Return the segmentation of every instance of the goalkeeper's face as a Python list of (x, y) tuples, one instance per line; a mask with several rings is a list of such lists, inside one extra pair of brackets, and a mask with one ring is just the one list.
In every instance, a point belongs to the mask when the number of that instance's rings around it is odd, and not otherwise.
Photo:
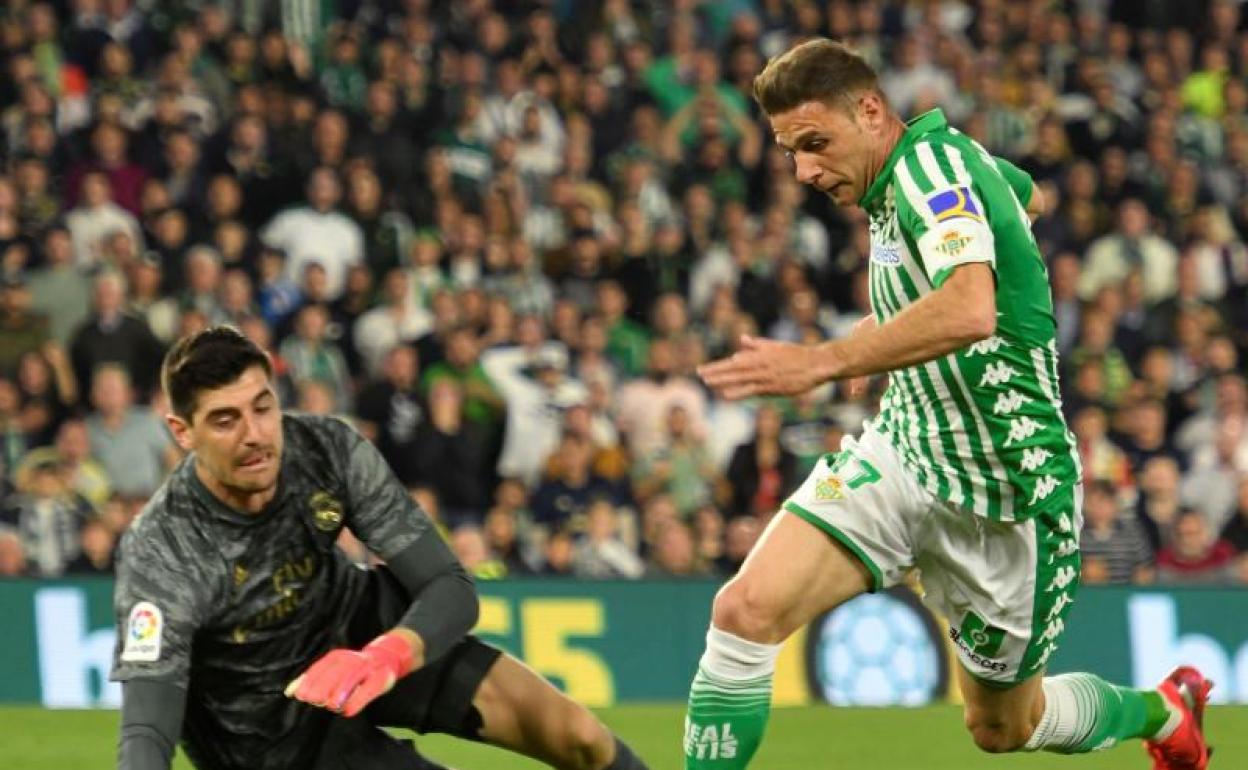
[(196, 473), (211, 490), (229, 504), (245, 509), (253, 509), (266, 502), (276, 488), (283, 447), (280, 406), (272, 383), (261, 366), (252, 366), (233, 382), (218, 388), (201, 390), (197, 395), (195, 411), (189, 423), (178, 420), (170, 425), (182, 448), (195, 452)]

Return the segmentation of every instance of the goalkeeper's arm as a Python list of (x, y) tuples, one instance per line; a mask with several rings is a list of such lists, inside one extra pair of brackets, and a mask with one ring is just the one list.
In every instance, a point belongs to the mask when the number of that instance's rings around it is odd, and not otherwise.
[(123, 701), (117, 765), (118, 770), (169, 770), (181, 729), (186, 700), (186, 690), (178, 684), (155, 680), (136, 679), (123, 682)]

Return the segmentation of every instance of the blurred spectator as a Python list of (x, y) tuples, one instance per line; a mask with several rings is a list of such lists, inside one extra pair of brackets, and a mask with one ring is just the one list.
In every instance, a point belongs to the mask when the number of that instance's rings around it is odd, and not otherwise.
[(341, 198), (341, 183), (333, 168), (319, 167), (311, 173), (307, 186), (307, 205), (289, 210), (277, 215), (264, 228), (261, 235), (266, 245), (284, 250), (286, 256), (286, 278), (296, 281), (303, 275), (304, 266), (310, 262), (316, 262), (326, 269), (328, 298), (337, 298), (343, 291), (348, 266), (364, 261), (364, 238), (359, 225), (335, 209)]
[(480, 527), (473, 524), (463, 524), (453, 530), (451, 538), (452, 548), (456, 556), (470, 575), (479, 580), (491, 580), (506, 577), (506, 566), (492, 554)]
[(25, 279), (11, 275), (0, 282), (0, 372), (12, 373), (16, 371), (19, 361), (24, 354), (41, 350), (51, 338), (48, 317), (33, 311), (31, 291)]
[(4, 501), (3, 511), (0, 515), (0, 524), (13, 528), (18, 534), (30, 568), (37, 576), (54, 577), (63, 573), (68, 565), (80, 552), (80, 531), (90, 511), (89, 505), (64, 485), (55, 461), (46, 461), (31, 468), (28, 478), (23, 479), (18, 492)]
[(496, 505), (486, 514), (483, 529), (489, 549), (505, 567), (507, 576), (521, 576), (530, 575), (534, 572), (528, 561), (524, 557), (517, 512), (512, 509)]
[(681, 405), (674, 405), (669, 410), (666, 422), (666, 437), (663, 443), (635, 460), (633, 468), (633, 494), (642, 501), (656, 494), (666, 494), (671, 498), (682, 515), (688, 515), (701, 505), (724, 497), (722, 488), (723, 480), (711, 461), (710, 455), (704, 441), (692, 434), (687, 411)]
[(1088, 301), (1106, 284), (1122, 282), (1131, 270), (1141, 270), (1143, 277), (1145, 299), (1151, 303), (1161, 302), (1175, 293), (1175, 270), (1178, 259), (1177, 250), (1162, 237), (1149, 231), (1149, 212), (1141, 201), (1128, 199), (1119, 206), (1117, 230), (1090, 245), (1079, 283), (1079, 295)]
[(91, 282), (75, 263), (73, 240), (69, 230), (58, 224), (50, 227), (43, 235), (43, 266), (30, 271), (28, 280), (32, 309), (48, 318), (50, 337), (66, 348), (70, 343), (72, 334), (90, 313)]
[(584, 529), (584, 516), (595, 500), (604, 499), (616, 504), (623, 502), (614, 485), (593, 472), (591, 464), (593, 446), (586, 437), (565, 431), (548, 463), (548, 476), (535, 486), (531, 503), (534, 522), (551, 530), (568, 527), (576, 531)]
[(538, 478), (542, 461), (557, 445), (562, 421), (561, 410), (585, 401), (587, 394), (583, 384), (567, 376), (567, 352), (560, 343), (547, 342), (531, 353), (523, 347), (494, 348), (481, 354), (481, 368), (502, 394), (507, 406), (503, 444), (497, 467), (500, 476), (516, 476), (531, 484)]
[(1103, 560), (1105, 569), (1103, 582), (1117, 584), (1153, 582), (1153, 554), (1137, 521), (1132, 517), (1125, 517), (1121, 514), (1116, 492), (1111, 485), (1098, 481), (1087, 485), (1084, 504), (1084, 524), (1080, 539), (1080, 551), (1083, 558)]
[(352, 402), (351, 377), (341, 349), (329, 336), (329, 312), (323, 304), (308, 303), (296, 313), (294, 334), (286, 338), (280, 346), (280, 354), (292, 379), (297, 383), (307, 380), (319, 381), (329, 388), (339, 409), (350, 410)]
[(575, 553), (575, 545), (572, 533), (561, 529), (551, 533), (544, 546), (544, 560), (540, 575), (550, 577), (566, 577), (574, 575), (573, 560)]
[(799, 482), (797, 457), (781, 444), (781, 419), (779, 411), (774, 405), (764, 404), (759, 407), (755, 416), (755, 426), (752, 440), (737, 447), (729, 463), (726, 475), (732, 489), (732, 502), (731, 509), (734, 514), (760, 516), (774, 512)]
[(482, 427), (492, 436), (496, 431), (504, 411), (505, 397), (485, 369), (480, 350), (480, 341), (470, 326), (458, 325), (447, 330), (445, 339), (444, 358), (426, 368), (421, 381), (423, 390), (427, 393), (434, 383), (441, 379), (451, 379), (461, 387), (465, 398), (464, 410), (466, 419)]
[(1223, 578), (1223, 574), (1231, 564), (1235, 553), (1230, 543), (1215, 537), (1209, 526), (1207, 518), (1202, 511), (1190, 509), (1180, 514), (1174, 525), (1174, 534), (1172, 544), (1162, 548), (1157, 557), (1158, 575), (1163, 582), (1215, 582)]
[(659, 532), (655, 546), (645, 573), (649, 578), (685, 578), (706, 574), (704, 568), (698, 563), (693, 533), (688, 525), (678, 520), (667, 523)]
[(20, 394), (23, 430), (34, 445), (41, 446), (51, 444), (59, 427), (69, 415), (78, 398), (77, 386), (64, 351), (54, 343), (49, 343), (40, 351), (30, 351), (24, 354), (18, 362), (16, 384)]
[(1149, 460), (1144, 464), (1140, 477), (1136, 508), (1136, 517), (1142, 528), (1153, 551), (1157, 553), (1167, 539), (1183, 507), (1181, 493), (1181, 474), (1178, 462), (1171, 457), (1159, 456)]
[(1219, 532), (1231, 514), (1236, 504), (1239, 476), (1248, 471), (1248, 453), (1245, 449), (1245, 419), (1236, 415), (1226, 417), (1220, 425), (1212, 447), (1203, 447), (1193, 457), (1192, 467), (1184, 477), (1182, 489), (1183, 499), (1190, 505), (1199, 505), (1208, 518), (1207, 524), (1211, 531)]
[(166, 474), (180, 459), (164, 425), (150, 409), (133, 405), (134, 391), (126, 369), (116, 364), (105, 364), (97, 369), (91, 381), (91, 401), (96, 410), (86, 421), (92, 455), (99, 460), (107, 473), (111, 488), (121, 494), (146, 497), (156, 490)]
[(432, 317), (426, 309), (416, 303), (410, 291), (407, 274), (402, 270), (396, 268), (384, 274), (380, 300), (381, 304), (361, 315), (355, 325), (353, 331), (355, 346), (359, 353), (365, 372), (372, 374), (377, 372), (384, 356), (390, 349), (399, 344), (412, 344), (432, 329)]
[(361, 390), (358, 401), (358, 425), (362, 433), (377, 445), (379, 450), (390, 466), (401, 479), (406, 480), (405, 473), (410, 474), (410, 462), (415, 456), (416, 429), (427, 417), (419, 387), (419, 366), (415, 349), (404, 345), (396, 345), (387, 352), (383, 360), (379, 377), (370, 381)]
[(74, 334), (70, 348), (70, 355), (76, 380), (84, 385), (91, 382), (96, 369), (103, 364), (115, 363), (126, 372), (134, 386), (144, 398), (156, 387), (159, 368), (164, 351), (145, 321), (126, 314), (124, 310), (125, 288), (124, 279), (116, 272), (102, 272), (94, 280), (92, 312)]
[(131, 213), (116, 203), (108, 177), (103, 172), (89, 171), (84, 176), (81, 183), (82, 193), (80, 203), (66, 214), (66, 225), (71, 233), (78, 267), (82, 269), (94, 269), (108, 266), (104, 257), (104, 241), (119, 231), (127, 234), (141, 251), (143, 240), (139, 223)]
[(84, 521), (80, 536), (80, 553), (66, 565), (66, 573), (73, 575), (88, 575), (111, 576), (114, 571), (114, 562), (116, 537), (104, 521), (96, 517), (90, 517)]
[(719, 574), (731, 577), (737, 573), (762, 533), (762, 525), (758, 517), (750, 516), (738, 516), (729, 520), (726, 527), (724, 550), (715, 565)]
[(706, 398), (704, 393), (691, 378), (676, 374), (677, 361), (674, 345), (670, 340), (656, 339), (650, 344), (646, 377), (629, 380), (621, 386), (617, 400), (617, 423), (634, 457), (642, 457), (662, 446), (668, 417), (672, 408), (678, 406), (682, 407), (689, 422), (689, 431), (694, 438), (706, 435)]
[(428, 416), (416, 427), (411, 458), (401, 467), (400, 478), (404, 480), (418, 480), (434, 489), (438, 495), (444, 520), (452, 527), (464, 520), (480, 523), (489, 500), (489, 488), (480, 481), (487, 477), (488, 455), (487, 437), (481, 427), (463, 418), (463, 393), (456, 383), (446, 378), (434, 383), (428, 392)]
[(595, 578), (623, 578), (634, 579), (642, 576), (645, 566), (637, 554), (618, 537), (618, 514), (614, 505), (607, 499), (597, 499), (590, 504), (587, 511), (584, 536), (575, 548), (574, 571), (578, 577)]

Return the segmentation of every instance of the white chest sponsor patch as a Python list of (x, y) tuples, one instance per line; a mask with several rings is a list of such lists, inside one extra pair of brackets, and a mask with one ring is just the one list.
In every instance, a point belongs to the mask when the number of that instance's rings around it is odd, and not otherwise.
[(900, 250), (897, 246), (890, 244), (878, 244), (872, 244), (870, 251), (870, 257), (871, 261), (881, 265), (894, 266), (901, 264), (902, 258)]
[(127, 625), (125, 641), (121, 659), (128, 662), (154, 662), (159, 660), (163, 633), (163, 612), (151, 602), (141, 601), (134, 605), (130, 613)]

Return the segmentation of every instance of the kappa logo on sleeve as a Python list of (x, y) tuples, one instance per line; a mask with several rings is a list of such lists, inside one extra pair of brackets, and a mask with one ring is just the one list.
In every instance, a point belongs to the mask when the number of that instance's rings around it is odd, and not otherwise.
[(134, 605), (130, 613), (125, 634), (125, 641), (120, 660), (130, 662), (154, 662), (159, 660), (163, 633), (163, 613), (154, 603), (142, 601)]
[(927, 198), (926, 204), (938, 223), (952, 219), (961, 218), (983, 223), (983, 214), (979, 210), (967, 187), (962, 186), (944, 190), (934, 194)]

